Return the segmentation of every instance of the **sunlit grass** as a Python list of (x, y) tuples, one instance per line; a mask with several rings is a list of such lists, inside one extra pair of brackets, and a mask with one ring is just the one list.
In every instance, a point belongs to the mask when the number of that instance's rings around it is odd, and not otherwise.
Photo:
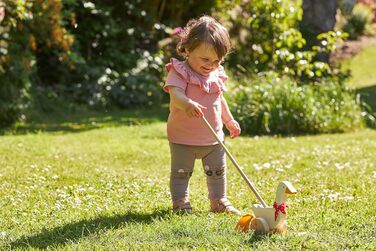
[(346, 60), (343, 64), (343, 69), (351, 69), (351, 76), (348, 83), (347, 83), (350, 88), (355, 89), (360, 96), (365, 105), (365, 110), (370, 114), (372, 114), (373, 118), (368, 119), (367, 123), (369, 127), (375, 128), (376, 124), (375, 120), (376, 116), (376, 71), (374, 70), (376, 62), (376, 42), (367, 48), (363, 49), (360, 53), (353, 58)]
[[(204, 174), (198, 161), (191, 182), (191, 200), (195, 213), (190, 216), (171, 215), (168, 184), (169, 174), (169, 151), (164, 122), (126, 126), (112, 126), (75, 132), (40, 132), (35, 134), (7, 135), (0, 137), (0, 206), (0, 249), (54, 248), (91, 250), (96, 249), (154, 249), (247, 249), (251, 248), (264, 250), (293, 249), (347, 249), (370, 250), (375, 249), (375, 194), (376, 131), (366, 130), (355, 133), (283, 138), (273, 137), (243, 137), (233, 140), (227, 140), (227, 145), (261, 193), (268, 204), (272, 204), (278, 181), (289, 180), (300, 192), (289, 200), (288, 222), (290, 229), (286, 236), (260, 236), (253, 233), (242, 234), (235, 231), (234, 226), (240, 217), (228, 215), (215, 215), (210, 213)], [(229, 161), (228, 190), (230, 201), (245, 213), (249, 212), (251, 204), (258, 201)]]
[(349, 82), (349, 86), (356, 89), (374, 86), (376, 86), (376, 71), (374, 70), (375, 66), (376, 58), (376, 42), (373, 45), (363, 50), (357, 55), (353, 58), (346, 60), (343, 64), (343, 69), (351, 69), (351, 77)]

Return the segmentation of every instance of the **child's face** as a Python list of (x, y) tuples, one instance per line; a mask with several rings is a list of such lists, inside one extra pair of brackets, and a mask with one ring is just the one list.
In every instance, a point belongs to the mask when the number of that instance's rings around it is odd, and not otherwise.
[(213, 71), (218, 68), (222, 60), (218, 58), (217, 54), (215, 51), (214, 47), (210, 44), (206, 43), (202, 43), (197, 47), (194, 50), (187, 52), (188, 58), (188, 62), (191, 68), (196, 72), (204, 76), (209, 76), (209, 74)]

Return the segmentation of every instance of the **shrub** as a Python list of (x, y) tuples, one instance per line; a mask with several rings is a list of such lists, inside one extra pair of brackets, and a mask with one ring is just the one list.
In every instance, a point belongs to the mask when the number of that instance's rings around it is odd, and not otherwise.
[(354, 93), (346, 88), (340, 82), (333, 80), (329, 80), (324, 82), (300, 86), (293, 80), (287, 77), (279, 78), (273, 73), (260, 74), (256, 77), (242, 83), (234, 88), (229, 95), (231, 109), (235, 117), (238, 119), (244, 133), (249, 134), (294, 134), (317, 133), (326, 133), (343, 132), (362, 127), (364, 123), (359, 102)]
[[(116, 69), (112, 69), (108, 67), (101, 72), (96, 72), (91, 75), (92, 78), (95, 77), (98, 79), (89, 79), (87, 82), (79, 83), (74, 87), (73, 94), (76, 100), (97, 107), (112, 107), (116, 106), (122, 108), (127, 108), (138, 105), (149, 106), (160, 103), (161, 99), (161, 93), (160, 89), (161, 81), (160, 77), (163, 69), (161, 55), (157, 54), (153, 56), (144, 51), (144, 57), (136, 61), (136, 66), (129, 71), (122, 71), (120, 72)], [(86, 74), (90, 73), (92, 71), (88, 70)], [(101, 69), (101, 67), (97, 67), (96, 69)]]
[(27, 19), (26, 11), (23, 11), (24, 3), (19, 2), (15, 3), (9, 1), (1, 2), (0, 0), (0, 6), (6, 9), (5, 18), (2, 20), (0, 28), (0, 112), (0, 127), (4, 127), (11, 124), (21, 117), (23, 108), (27, 105), (27, 101), (29, 85), (29, 73), (31, 66), (31, 54), (28, 48), (28, 33), (24, 26), (18, 22), (21, 19)]
[(319, 45), (311, 48), (306, 48), (306, 42), (301, 33), (297, 28), (299, 20), (301, 20), (302, 12), (300, 1), (291, 1), (283, 0), (279, 1), (273, 0), (264, 1), (260, 0), (244, 1), (239, 5), (234, 3), (231, 10), (225, 15), (232, 37), (236, 40), (234, 53), (230, 54), (228, 61), (228, 66), (233, 69), (236, 75), (249, 75), (265, 71), (272, 71), (277, 72), (281, 75), (292, 77), (301, 83), (311, 83), (333, 75), (333, 69), (325, 62), (318, 61), (318, 56), (329, 53), (333, 50), (335, 44), (345, 37), (343, 33), (331, 31), (327, 33), (320, 34), (318, 38)]
[[(62, 5), (60, 1), (20, 1), (2, 0), (0, 4), (4, 6), (5, 10), (5, 17), (0, 26), (0, 77), (1, 81), (0, 92), (0, 126), (6, 126), (12, 124), (20, 117), (24, 117), (23, 110), (27, 106), (30, 99), (31, 78), (37, 81), (41, 79), (36, 77), (41, 71), (41, 61), (43, 61), (43, 65), (49, 65), (50, 61), (45, 61), (40, 56), (49, 49), (57, 60), (55, 61), (65, 61), (65, 57), (71, 46), (72, 39), (66, 31), (61, 25), (61, 15)], [(43, 71), (53, 76), (64, 76), (66, 75), (49, 70)]]
[(76, 1), (64, 0), (67, 12), (73, 17), (73, 23), (66, 26), (76, 39), (73, 52), (76, 60), (75, 69), (70, 73), (75, 76), (71, 87), (72, 94), (78, 101), (92, 106), (109, 108), (115, 106), (122, 108), (137, 105), (143, 105), (147, 106), (157, 104), (162, 98), (160, 87), (164, 72), (163, 57), (157, 42), (164, 38), (171, 28), (161, 22), (168, 15), (179, 19), (174, 22), (181, 21), (182, 10), (176, 11), (177, 7), (188, 9), (192, 4), (186, 5), (182, 3), (167, 5), (159, 1), (141, 1), (137, 0), (129, 1), (88, 2), (83, 0)]
[[(1, 81), (0, 98), (0, 124), (14, 122), (21, 114), (21, 108), (27, 105), (23, 97), (29, 97), (30, 82), (41, 93), (46, 92), (64, 98), (64, 96), (74, 97), (76, 101), (94, 106), (103, 106), (107, 108), (112, 106), (127, 107), (135, 105), (151, 105), (161, 101), (162, 93), (159, 85), (163, 78), (163, 62), (167, 62), (161, 55), (159, 41), (165, 39), (172, 27), (185, 24), (190, 18), (211, 12), (211, 8), (216, 5), (217, 1), (210, 0), (183, 2), (176, 1), (172, 4), (168, 4), (164, 1), (145, 1), (135, 0), (127, 1), (47, 0), (28, 0), (22, 1), (0, 0), (0, 4), (6, 8), (5, 20), (0, 15), (0, 75)], [(175, 48), (170, 47), (165, 55), (171, 55)]]
[[(229, 61), (238, 64), (252, 72), (258, 72), (273, 69), (274, 65), (273, 56), (277, 50), (276, 43), (281, 40), (279, 38), (284, 32), (296, 27), (296, 23), (301, 17), (302, 11), (296, 4), (286, 0), (280, 1), (270, 0), (266, 1), (262, 0), (255, 0), (253, 1), (242, 1), (239, 3), (234, 2), (229, 11), (225, 10), (219, 10), (228, 14), (224, 15), (230, 30), (231, 37), (235, 40), (235, 48), (234, 53), (230, 54)], [(300, 42), (289, 44), (291, 49), (294, 46), (301, 47), (304, 45)], [(290, 40), (294, 37), (289, 37)]]
[(347, 21), (343, 28), (343, 30), (349, 34), (349, 38), (352, 39), (356, 39), (359, 37), (358, 36), (366, 34), (368, 30), (370, 25), (372, 24), (373, 14), (371, 9), (367, 6), (359, 3), (355, 5), (350, 16)]

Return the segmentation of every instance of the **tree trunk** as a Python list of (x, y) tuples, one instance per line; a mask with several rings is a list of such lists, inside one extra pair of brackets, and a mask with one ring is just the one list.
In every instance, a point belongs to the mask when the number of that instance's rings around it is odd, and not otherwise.
[[(315, 45), (318, 45), (317, 35), (333, 30), (336, 22), (336, 14), (337, 4), (336, 0), (303, 0), (302, 8), (303, 10), (303, 16), (302, 20), (300, 24), (300, 30), (303, 36), (306, 40), (308, 49)], [(318, 60), (328, 62), (329, 56), (327, 53), (322, 55), (318, 55)]]

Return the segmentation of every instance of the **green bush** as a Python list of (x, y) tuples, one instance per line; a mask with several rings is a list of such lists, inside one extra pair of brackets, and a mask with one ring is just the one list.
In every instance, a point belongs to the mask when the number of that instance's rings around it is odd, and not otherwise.
[(242, 82), (231, 91), (229, 98), (233, 114), (238, 119), (244, 133), (253, 135), (266, 134), (287, 134), (326, 133), (343, 132), (359, 128), (364, 125), (364, 121), (359, 103), (354, 94), (337, 81), (331, 80), (316, 84), (299, 86), (294, 80), (286, 77), (281, 79), (277, 77), (275, 73), (270, 73), (266, 74), (260, 74), (256, 77)]
[[(154, 28), (155, 21), (152, 13), (152, 7), (141, 1), (127, 1), (93, 2), (64, 0), (65, 12), (64, 16), (66, 27), (75, 39), (71, 53), (74, 64), (74, 68), (70, 72), (71, 79), (69, 83), (62, 83), (65, 87), (65, 92), (72, 94), (76, 101), (96, 107), (128, 107), (134, 105), (150, 105), (160, 100), (160, 93), (155, 92), (161, 80), (161, 71), (154, 68), (149, 69), (144, 66), (140, 69), (141, 61), (153, 58), (159, 52), (154, 40), (160, 36), (161, 31)], [(132, 75), (136, 70), (138, 74)], [(163, 69), (159, 64), (158, 69)]]
[[(163, 70), (163, 62), (160, 55), (157, 54), (152, 56), (145, 52), (145, 56), (137, 61), (135, 67), (128, 72), (119, 72), (115, 69), (108, 68), (104, 69), (100, 74), (94, 75), (97, 79), (93, 81), (90, 79), (82, 84), (78, 83), (74, 88), (73, 95), (78, 102), (89, 104), (90, 106), (103, 107), (113, 107), (128, 108), (134, 106), (149, 106), (157, 104), (161, 102), (161, 90), (160, 90), (162, 70)], [(93, 71), (89, 69), (86, 73), (87, 74)]]
[[(72, 53), (75, 59), (75, 69), (70, 73), (73, 75), (71, 88), (72, 94), (78, 101), (92, 106), (109, 107), (117, 106), (122, 108), (137, 105), (149, 106), (154, 105), (162, 100), (162, 92), (160, 87), (164, 74), (164, 64), (167, 60), (163, 55), (158, 42), (170, 36), (171, 26), (183, 25), (188, 19), (208, 11), (216, 2), (211, 0), (205, 0), (198, 3), (191, 2), (187, 3), (179, 2), (168, 4), (161, 1), (93, 1), (89, 2), (84, 0), (75, 1), (71, 0), (64, 0), (65, 10), (66, 27), (75, 37)], [(168, 45), (163, 48), (165, 55), (172, 55), (176, 48)], [(67, 22), (70, 18), (74, 22)]]
[(349, 34), (349, 38), (352, 39), (356, 39), (359, 37), (358, 36), (366, 34), (369, 27), (372, 23), (373, 14), (371, 9), (365, 5), (359, 3), (354, 6), (354, 7), (351, 14), (343, 28), (343, 30)]
[(5, 17), (0, 26), (0, 127), (9, 126), (20, 118), (25, 118), (24, 109), (29, 105), (31, 81), (34, 80), (33, 84), (40, 83), (42, 72), (51, 76), (67, 76), (62, 72), (56, 71), (52, 68), (42, 69), (42, 66), (50, 66), (52, 61), (46, 59), (50, 57), (40, 57), (47, 52), (54, 55), (57, 62), (62, 61), (66, 62), (65, 57), (69, 51), (72, 39), (60, 23), (61, 19), (60, 17), (62, 6), (61, 1), (20, 1), (2, 0), (0, 4), (4, 6), (5, 10)]
[[(279, 38), (284, 32), (296, 27), (296, 23), (301, 17), (302, 12), (296, 3), (285, 0), (281, 1), (271, 0), (256, 0), (252, 1), (244, 1), (239, 3), (235, 2), (230, 6), (231, 10), (218, 10), (223, 12), (225, 19), (231, 35), (235, 42), (235, 52), (229, 55), (229, 61), (233, 61), (234, 65), (238, 64), (245, 68), (251, 72), (258, 72), (272, 69), (275, 67), (273, 57), (277, 49), (276, 43), (281, 40)], [(289, 45), (291, 50), (292, 47), (302, 47), (301, 41)]]
[(318, 38), (319, 46), (315, 46), (311, 48), (306, 48), (306, 42), (298, 28), (298, 23), (302, 16), (301, 1), (278, 0), (255, 0), (250, 2), (246, 1), (239, 4), (234, 3), (227, 15), (223, 15), (230, 29), (231, 34), (235, 41), (235, 48), (234, 53), (230, 54), (227, 65), (234, 70), (236, 76), (243, 72), (245, 74), (240, 74), (240, 78), (264, 71), (272, 71), (277, 72), (281, 75), (292, 77), (301, 83), (311, 83), (333, 75), (333, 70), (327, 63), (318, 61), (318, 55), (328, 53), (332, 51), (336, 43), (344, 38), (344, 34), (340, 32), (331, 32), (320, 34)]
[(64, 99), (64, 96), (73, 97), (77, 102), (108, 108), (112, 106), (125, 107), (136, 105), (152, 105), (160, 102), (163, 93), (160, 87), (164, 74), (164, 64), (168, 60), (162, 56), (161, 50), (167, 51), (166, 55), (173, 55), (175, 50), (173, 44), (161, 47), (159, 41), (170, 38), (171, 27), (182, 26), (191, 18), (210, 13), (212, 7), (218, 3), (212, 0), (166, 3), (162, 0), (150, 1), (133, 0), (129, 1), (102, 1), (72, 0), (55, 1), (29, 0), (22, 1), (0, 0), (0, 4), (6, 7), (5, 18), (0, 25), (0, 125), (9, 124), (18, 119), (27, 103), (24, 97), (30, 98), (30, 84), (41, 92), (49, 93)]
[[(6, 15), (0, 27), (0, 127), (4, 127), (13, 123), (22, 116), (23, 108), (28, 104), (28, 92), (30, 85), (29, 78), (32, 61), (31, 53), (27, 46), (28, 42), (27, 38), (28, 34), (27, 30), (17, 21), (20, 19), (27, 19), (27, 15), (22, 8), (24, 3), (4, 2), (6, 3), (0, 1), (0, 5), (6, 6)], [(8, 10), (10, 5), (14, 11)]]

